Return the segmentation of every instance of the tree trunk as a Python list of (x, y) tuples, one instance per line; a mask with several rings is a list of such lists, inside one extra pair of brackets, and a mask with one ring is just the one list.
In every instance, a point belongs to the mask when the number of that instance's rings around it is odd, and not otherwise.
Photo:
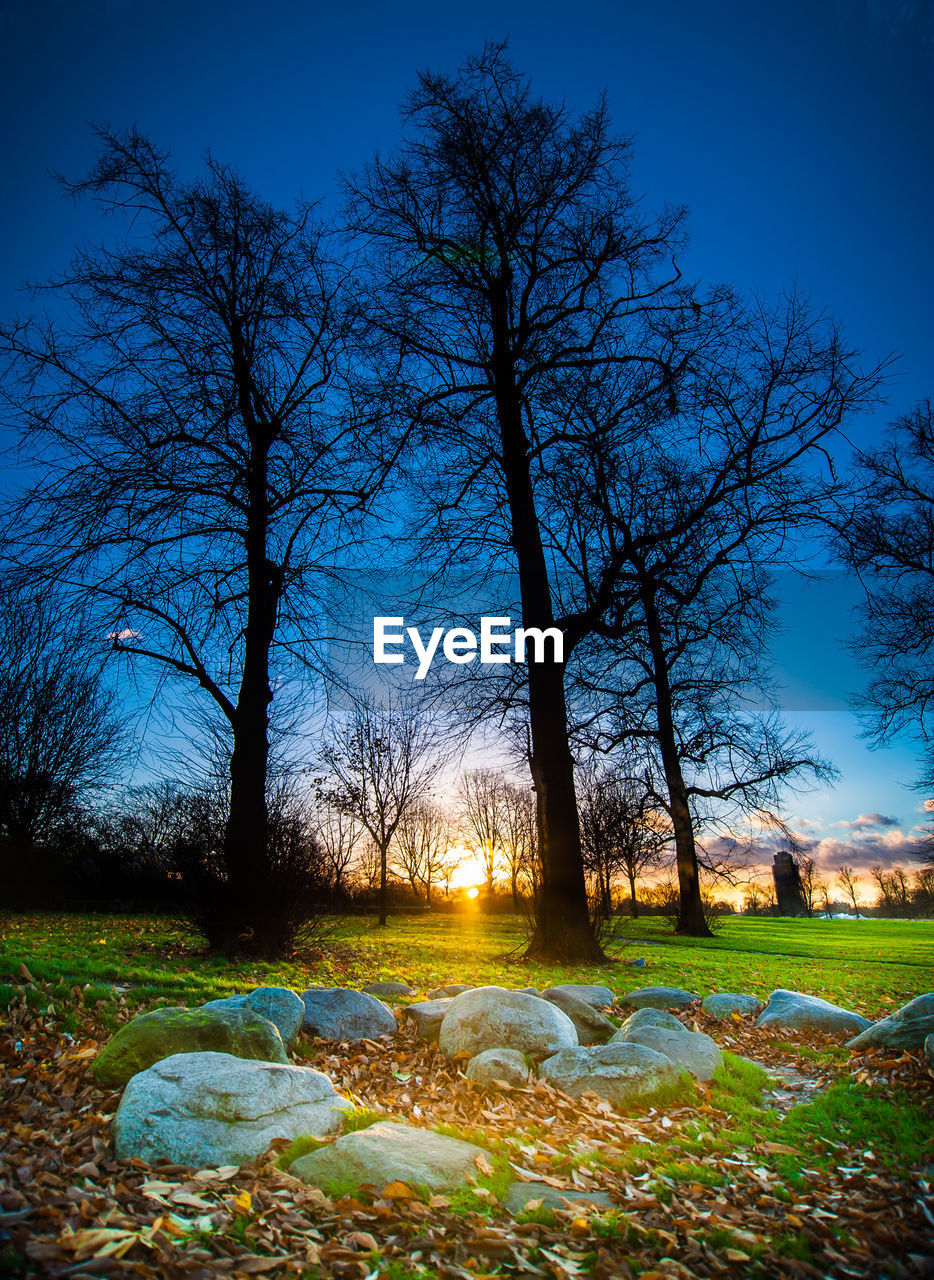
[(387, 863), (387, 841), (380, 841), (380, 871), (379, 894), (379, 916), (378, 925), (383, 926), (387, 925), (388, 911)]
[(638, 916), (638, 912), (636, 894), (636, 883), (634, 871), (630, 868), (627, 873), (630, 885), (630, 917), (635, 920)]
[(652, 660), (658, 724), (658, 739), (669, 799), (669, 811), (674, 831), (679, 888), (679, 913), (675, 933), (701, 937), (713, 936), (706, 921), (700, 894), (698, 869), (693, 824), (675, 736), (671, 690), (660, 621), (651, 583), (642, 576), (640, 591)]
[(253, 413), (243, 358), (235, 371), (240, 406), (251, 443), (245, 540), (247, 575), (247, 617), (243, 635), (244, 653), (242, 674), (233, 726), (233, 747), (229, 764), (230, 787), (228, 816), (224, 841), (224, 858), (227, 872), (230, 916), (221, 949), (228, 952), (263, 951), (270, 940), (263, 936), (263, 907), (268, 907), (267, 870), (268, 811), (266, 797), (269, 748), (269, 706), (273, 698), (269, 680), (269, 654), (274, 634), (281, 581), (278, 567), (268, 560), (267, 547), (269, 516), (267, 464), (268, 452), (277, 432), (273, 425), (258, 422)]
[[(528, 689), (532, 773), (540, 817), (542, 884), (536, 912), (536, 925), (525, 956), (561, 962), (600, 963), (606, 959), (594, 935), (588, 910), (574, 781), (574, 765), (568, 742), (563, 663), (529, 660)], [(532, 490), (527, 438), (522, 424), (521, 404), (510, 345), (507, 302), (512, 276), (506, 265), (490, 298), (493, 333), (492, 376), (502, 448), (502, 462), (511, 522), (511, 539), (518, 567), (523, 627), (544, 629), (553, 626), (554, 618), (546, 564)]]

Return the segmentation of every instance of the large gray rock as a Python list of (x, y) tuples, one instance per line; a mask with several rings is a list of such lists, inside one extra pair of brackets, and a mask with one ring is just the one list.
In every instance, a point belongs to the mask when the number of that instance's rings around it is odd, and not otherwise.
[(404, 1016), (415, 1021), (417, 1034), (422, 1039), (437, 1043), (443, 1019), (453, 1002), (454, 997), (416, 1002), (408, 1006), (404, 1011)]
[(929, 1034), (925, 1039), (923, 1048), (926, 1062), (930, 1072), (934, 1075), (934, 1034)]
[(529, 1083), (530, 1069), (524, 1055), (517, 1050), (506, 1048), (493, 1048), (484, 1051), (470, 1059), (465, 1068), (465, 1076), (476, 1083), (487, 1085), (493, 1085), (499, 1082), (518, 1087), (522, 1087)]
[(194, 1052), (173, 1055), (134, 1075), (125, 1089), (114, 1120), (115, 1153), (120, 1160), (139, 1158), (147, 1162), (162, 1158), (177, 1164), (205, 1167), (244, 1163), (263, 1153), (273, 1140), (310, 1134), (320, 1138), (340, 1130), (343, 1112), (352, 1105), (337, 1095), (329, 1078), (311, 1068), (248, 1060), (217, 1052)]
[(305, 1008), (302, 998), (294, 991), (279, 987), (261, 987), (249, 993), (246, 997), (243, 1007), (250, 1009), (274, 1024), (279, 1031), (286, 1048), (291, 1048), (295, 1043), (301, 1030), (305, 1015)]
[(663, 1010), (685, 1008), (698, 999), (696, 995), (680, 988), (664, 986), (650, 986), (617, 995), (618, 1003), (625, 1007), (636, 1008), (648, 1007)]
[(711, 1037), (699, 1032), (693, 1032), (681, 1027), (677, 1029), (662, 1027), (643, 1026), (630, 1030), (625, 1042), (643, 1045), (665, 1056), (678, 1066), (688, 1071), (698, 1080), (709, 1081), (723, 1064), (721, 1051)]
[(272, 1063), (288, 1064), (288, 1056), (277, 1028), (249, 1007), (229, 1007), (223, 1008), (162, 1008), (138, 1016), (119, 1030), (98, 1056), (92, 1067), (95, 1080), (101, 1087), (120, 1088), (137, 1072), (143, 1071), (162, 1059), (178, 1054), (211, 1051)]
[(543, 998), (550, 999), (555, 996), (567, 995), (581, 1001), (593, 1008), (599, 1010), (613, 1004), (615, 997), (613, 991), (604, 985), (580, 984), (574, 984), (570, 983), (557, 985), (541, 992)]
[(934, 1033), (934, 993), (926, 993), (915, 998), (886, 1017), (870, 1025), (847, 1043), (847, 1048), (861, 1050), (876, 1047), (884, 1047), (894, 1049), (921, 1049), (928, 1035)]
[(434, 1192), (453, 1190), (478, 1173), (477, 1157), (487, 1155), (483, 1148), (464, 1141), (393, 1121), (381, 1121), (369, 1127), (346, 1135), (329, 1145), (300, 1158), (291, 1165), (289, 1171), (294, 1176), (320, 1187), (334, 1181), (372, 1184), (379, 1189), (396, 1180), (412, 1185), (422, 1184)]
[(703, 1011), (709, 1016), (718, 1019), (729, 1019), (735, 1014), (746, 1016), (760, 1013), (764, 1007), (761, 1001), (751, 994), (718, 992), (709, 995), (702, 1000), (701, 1006)]
[(562, 1050), (541, 1064), (538, 1074), (563, 1092), (576, 1097), (587, 1091), (592, 1091), (618, 1105), (625, 1105), (647, 1099), (659, 1088), (677, 1083), (681, 1072), (667, 1057), (643, 1045), (630, 1043), (615, 1043), (596, 1047), (582, 1047)]
[(756, 1021), (756, 1027), (772, 1027), (784, 1029), (812, 1029), (830, 1033), (848, 1032), (852, 1034), (863, 1030), (871, 1025), (870, 1020), (854, 1012), (833, 1004), (819, 997), (785, 989), (777, 989), (771, 993), (765, 1008)]
[(389, 1007), (373, 996), (360, 991), (341, 988), (312, 988), (303, 993), (305, 1012), (303, 1027), (306, 1033), (323, 1038), (338, 1040), (357, 1040), (395, 1033), (397, 1027), (395, 1016)]
[(554, 1005), (543, 999), (493, 986), (474, 988), (456, 997), (444, 1016), (439, 1036), (439, 1046), (442, 1052), (452, 1055), (465, 1051), (471, 1058), (485, 1049), (507, 1047), (536, 1056), (552, 1054), (562, 1048), (578, 1045), (577, 1033), (571, 1019)]
[(446, 998), (453, 998), (468, 991), (476, 989), (473, 984), (449, 984), (432, 990), (427, 993), (427, 998), (430, 1000)]
[(379, 998), (405, 997), (415, 994), (415, 989), (408, 984), (400, 981), (377, 981), (366, 985), (360, 989), (364, 992)]
[(617, 1026), (592, 1005), (568, 993), (567, 989), (551, 988), (544, 993), (543, 998), (562, 1010), (573, 1022), (577, 1033), (579, 1045), (589, 1045), (603, 1043), (613, 1036)]
[(628, 1017), (614, 1033), (610, 1042), (628, 1042), (630, 1033), (636, 1029), (649, 1026), (658, 1027), (666, 1027), (677, 1031), (683, 1029), (683, 1024), (672, 1014), (666, 1011), (649, 1007), (638, 1009)]

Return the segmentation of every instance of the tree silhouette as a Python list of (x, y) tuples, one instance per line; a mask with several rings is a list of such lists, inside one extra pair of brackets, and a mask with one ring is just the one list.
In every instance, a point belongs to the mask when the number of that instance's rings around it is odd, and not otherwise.
[[(396, 158), (376, 160), (351, 190), (351, 219), (362, 240), (371, 283), (360, 306), (392, 408), (419, 431), (419, 471), (430, 476), (439, 528), (463, 515), (462, 535), (452, 534), (454, 555), (501, 547), (517, 574), (524, 628), (553, 627), (555, 580), (542, 539), (543, 487), (556, 449), (574, 431), (551, 414), (556, 383), (571, 370), (624, 367), (631, 371), (634, 401), (662, 392), (682, 356), (667, 315), (691, 310), (670, 258), (680, 243), (680, 211), (667, 211), (655, 220), (641, 213), (626, 184), (628, 146), (611, 137), (604, 103), (574, 119), (565, 108), (536, 100), (499, 45), (489, 45), (454, 77), (424, 72), (404, 111), (410, 132)], [(525, 670), (531, 742), (530, 761), (540, 814), (541, 872), (537, 927), (528, 952), (558, 960), (593, 961), (602, 957), (588, 918), (562, 663), (530, 660)]]
[(329, 558), (376, 476), (358, 464), (349, 419), (331, 408), (343, 342), (338, 284), (308, 205), (279, 211), (260, 200), (233, 170), (209, 158), (201, 178), (185, 184), (173, 173), (166, 155), (138, 132), (99, 131), (100, 158), (87, 180), (65, 185), (71, 194), (93, 198), (126, 229), (107, 246), (80, 248), (68, 273), (50, 286), (61, 321), (33, 319), (0, 330), (8, 362), (7, 397), (22, 425), (39, 479), (14, 512), (15, 544), (36, 575), (68, 584), (75, 596), (92, 599), (116, 653), (202, 689), (219, 715), (229, 746), (229, 804), (224, 845), (226, 881), (210, 940), (228, 951), (264, 949), (255, 906), (269, 887), (267, 782), (273, 690), (287, 679), (295, 659), (309, 660), (316, 624), (315, 580), (324, 546)]
[(882, 448), (857, 452), (855, 481), (848, 503), (837, 515), (838, 546), (866, 589), (866, 599), (859, 612), (861, 632), (853, 647), (871, 673), (869, 684), (857, 702), (870, 735), (880, 743), (903, 730), (927, 740), (931, 731), (931, 714), (934, 709), (934, 430), (931, 401), (925, 401), (892, 424)]

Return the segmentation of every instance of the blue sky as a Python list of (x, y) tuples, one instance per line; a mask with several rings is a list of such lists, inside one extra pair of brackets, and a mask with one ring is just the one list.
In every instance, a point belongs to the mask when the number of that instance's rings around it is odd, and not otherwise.
[[(617, 128), (635, 138), (634, 185), (652, 206), (681, 201), (691, 209), (688, 274), (723, 280), (769, 296), (796, 281), (835, 316), (871, 361), (900, 352), (887, 409), (855, 428), (858, 443), (872, 442), (886, 420), (934, 390), (930, 335), (934, 274), (930, 237), (934, 29), (930, 5), (881, 0), (575, 0), (483, 0), (470, 4), (297, 0), (166, 0), (143, 6), (136, 0), (5, 0), (0, 8), (0, 111), (5, 198), (0, 205), (0, 309), (6, 314), (28, 308), (16, 286), (65, 263), (78, 237), (99, 232), (91, 210), (62, 200), (48, 170), (80, 176), (95, 155), (88, 122), (141, 126), (191, 174), (205, 148), (230, 161), (270, 200), (288, 203), (296, 193), (333, 198), (336, 169), (360, 167), (377, 148), (391, 149), (398, 130), (397, 107), (419, 66), (453, 67), (486, 39), (509, 37), (512, 56), (542, 94), (584, 107), (605, 87)], [(868, 753), (844, 699), (860, 674), (837, 641), (848, 631), (851, 593), (838, 581), (832, 589), (790, 593), (779, 651), (789, 714), (812, 729), (820, 748), (845, 771), (836, 793), (804, 798), (791, 806), (806, 822), (843, 823), (874, 812), (911, 827), (921, 797), (904, 786), (917, 767), (910, 744)]]

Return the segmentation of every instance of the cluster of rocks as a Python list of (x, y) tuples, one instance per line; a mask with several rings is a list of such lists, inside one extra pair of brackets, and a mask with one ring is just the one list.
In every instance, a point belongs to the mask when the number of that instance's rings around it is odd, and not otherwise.
[[(465, 1182), (483, 1151), (471, 1144), (389, 1119), (340, 1137), (344, 1114), (353, 1107), (320, 1071), (290, 1063), (288, 1052), (301, 1034), (346, 1041), (373, 1041), (397, 1031), (397, 1015), (380, 997), (404, 1001), (418, 994), (407, 983), (375, 983), (363, 990), (312, 988), (302, 994), (269, 986), (192, 1009), (166, 1008), (138, 1016), (115, 1035), (91, 1068), (99, 1085), (125, 1089), (113, 1123), (117, 1157), (208, 1167), (245, 1162), (262, 1153), (274, 1139), (307, 1136), (331, 1142), (293, 1162), (290, 1172), (320, 1186), (335, 1178), (379, 1185), (398, 1179), (440, 1191)], [(693, 1006), (698, 997), (680, 988), (655, 986), (617, 994), (603, 985), (565, 984), (542, 991), (449, 985), (402, 1007), (400, 1016), (413, 1020), (418, 1037), (436, 1041), (442, 1053), (465, 1060), (465, 1077), (485, 1086), (525, 1087), (536, 1075), (574, 1098), (590, 1092), (617, 1105), (648, 1104), (686, 1073), (708, 1082), (724, 1061), (712, 1037), (687, 1028), (672, 1012)], [(745, 993), (713, 993), (700, 1002), (704, 1013), (716, 1020), (757, 1015), (757, 1026), (850, 1033), (849, 1048), (923, 1048), (934, 1068), (934, 993), (923, 995), (877, 1023), (811, 995), (779, 988), (765, 1004)], [(527, 1183), (513, 1198), (519, 1206), (542, 1189)], [(621, 1025), (604, 1011), (612, 1008), (629, 1014)]]

